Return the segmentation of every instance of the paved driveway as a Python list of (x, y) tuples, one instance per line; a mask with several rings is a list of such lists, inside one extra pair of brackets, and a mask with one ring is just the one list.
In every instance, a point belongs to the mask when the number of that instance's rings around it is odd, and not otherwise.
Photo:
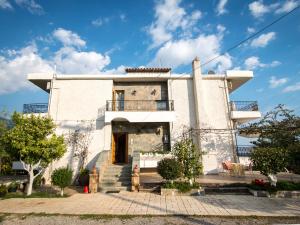
[(243, 215), (247, 216), (251, 215), (264, 216), (300, 216), (300, 199), (279, 199), (259, 198), (251, 196), (227, 195), (188, 196), (162, 196), (150, 193), (142, 193), (123, 192), (116, 194), (104, 194), (100, 193), (94, 194), (76, 194), (68, 198), (54, 198), (48, 199), (42, 198), (20, 199), (12, 199), (0, 200), (0, 212), (7, 213), (48, 213), (71, 214), (106, 214), (139, 215), (225, 215), (238, 216)]

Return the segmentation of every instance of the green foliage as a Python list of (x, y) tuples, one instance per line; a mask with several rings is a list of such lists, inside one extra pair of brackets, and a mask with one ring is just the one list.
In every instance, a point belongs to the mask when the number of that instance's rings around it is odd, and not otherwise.
[(89, 170), (87, 169), (82, 169), (84, 168), (80, 169), (79, 175), (82, 176), (89, 175)]
[(172, 152), (175, 157), (182, 166), (183, 168), (183, 173), (184, 177), (190, 179), (194, 179), (203, 173), (202, 172), (203, 167), (201, 161), (201, 156), (200, 152), (193, 143), (191, 138), (184, 138), (183, 139), (175, 143), (173, 147), (173, 151)]
[(17, 113), (13, 113), (12, 120), (14, 124), (13, 128), (9, 130), (3, 135), (2, 142), (7, 149), (9, 149), (8, 153), (16, 160), (22, 159), (26, 164), (35, 164), (41, 160), (42, 165), (46, 166), (50, 162), (59, 158), (65, 153), (66, 149), (63, 136), (56, 136), (54, 133), (55, 125), (51, 118), (31, 115), (30, 116)]
[(300, 185), (299, 181), (298, 183), (287, 181), (278, 181), (276, 185), (276, 187), (270, 185), (269, 183), (265, 183), (264, 185), (258, 185), (253, 183), (248, 185), (248, 187), (254, 190), (268, 191), (268, 192), (272, 193), (278, 191), (295, 191), (295, 190), (299, 191), (300, 189)]
[(42, 183), (42, 175), (39, 175), (34, 179), (33, 184), (33, 188), (36, 189), (40, 188)]
[(300, 174), (300, 145), (295, 144), (288, 147), (289, 155), (289, 164), (288, 169), (294, 172), (295, 173)]
[(15, 182), (13, 182), (9, 184), (8, 188), (8, 192), (14, 192), (18, 189), (19, 185), (19, 183)]
[(1, 185), (0, 188), (0, 197), (4, 197), (7, 193), (8, 191), (6, 186), (5, 185)]
[(190, 191), (192, 189), (198, 189), (200, 187), (199, 183), (193, 183), (192, 187), (189, 182), (165, 182), (167, 183), (163, 184), (163, 188), (170, 189), (176, 189), (183, 193)]
[(180, 177), (181, 173), (182, 173), (182, 169), (181, 165), (176, 159), (172, 158), (165, 158), (158, 162), (158, 164), (157, 168), (158, 172), (164, 179), (169, 180), (174, 180)]
[(72, 170), (67, 167), (65, 168), (61, 168), (55, 169), (51, 176), (52, 182), (53, 184), (58, 186), (62, 189), (63, 189), (68, 186), (71, 185), (72, 179)]
[(288, 164), (288, 151), (284, 149), (278, 148), (272, 148), (268, 147), (270, 148), (255, 148), (250, 157), (253, 163), (253, 165), (254, 169), (259, 170), (261, 174), (267, 176), (270, 174), (276, 174), (280, 172), (284, 171), (284, 169)]

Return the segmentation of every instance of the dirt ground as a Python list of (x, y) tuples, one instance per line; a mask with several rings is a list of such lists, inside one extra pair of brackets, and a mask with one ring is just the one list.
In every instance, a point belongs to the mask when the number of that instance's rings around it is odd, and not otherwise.
[(125, 224), (130, 225), (190, 225), (194, 224), (213, 225), (253, 225), (282, 224), (300, 224), (300, 217), (289, 218), (257, 217), (205, 217), (183, 216), (138, 216), (134, 217), (124, 216), (73, 216), (51, 215), (34, 215), (0, 215), (0, 224), (3, 225), (70, 225), (68, 224), (77, 225), (121, 225)]

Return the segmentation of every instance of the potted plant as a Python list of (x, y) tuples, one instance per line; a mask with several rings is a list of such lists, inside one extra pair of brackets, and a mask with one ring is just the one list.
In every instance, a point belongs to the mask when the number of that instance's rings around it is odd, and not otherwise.
[(89, 184), (89, 170), (87, 169), (81, 169), (79, 173), (78, 181), (80, 186), (88, 186)]
[(8, 187), (8, 192), (16, 192), (19, 186), (19, 183), (15, 182), (11, 182), (9, 186)]

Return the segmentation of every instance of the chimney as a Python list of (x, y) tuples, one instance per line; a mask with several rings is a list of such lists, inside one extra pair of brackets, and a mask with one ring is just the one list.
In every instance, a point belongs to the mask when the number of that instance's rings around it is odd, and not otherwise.
[(193, 72), (193, 76), (196, 77), (196, 76), (199, 77), (201, 76), (201, 66), (200, 61), (198, 57), (199, 56), (195, 57), (195, 58), (192, 63)]

